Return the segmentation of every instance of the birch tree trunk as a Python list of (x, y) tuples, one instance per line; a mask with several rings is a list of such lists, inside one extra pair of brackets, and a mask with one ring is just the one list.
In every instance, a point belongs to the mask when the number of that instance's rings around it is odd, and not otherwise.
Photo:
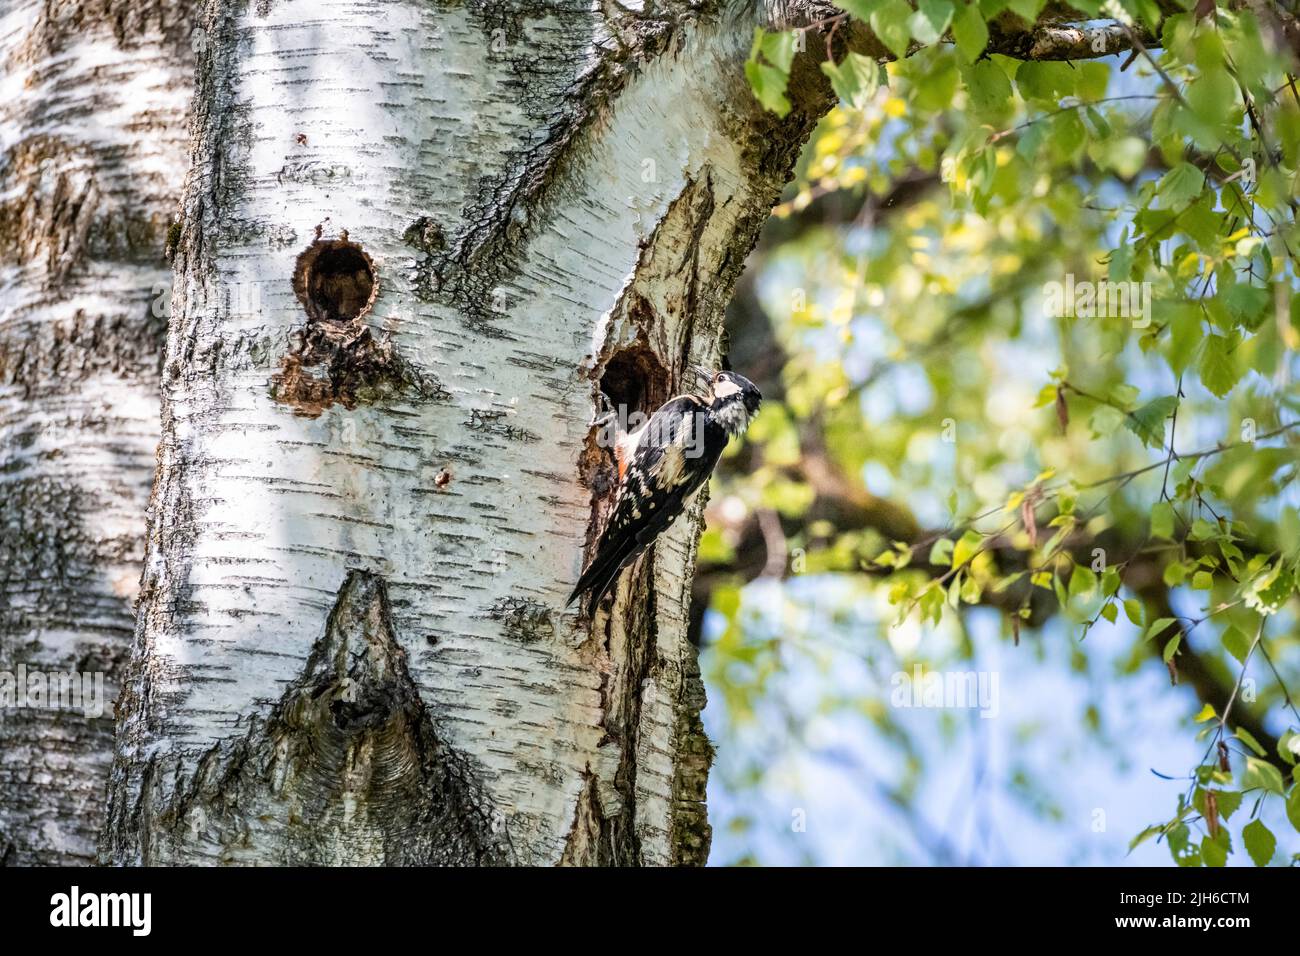
[[(179, 203), (186, 150), (186, 114), (192, 73), (187, 3), (177, 0), (0, 0), (0, 669), (10, 696), (0, 704), (0, 864), (66, 864), (93, 861), (113, 746), (113, 704), (120, 663), (131, 644), (132, 610), (143, 554), (145, 512), (158, 436), (158, 390), (166, 321), (150, 305), (171, 278), (163, 253), (168, 222)], [(100, 716), (87, 700), (79, 710), (59, 709), (38, 696), (16, 707), (15, 684), (19, 677), (71, 672), (103, 675)]]
[(756, 105), (742, 73), (758, 12), (752, 3), (430, 2), (207, 2), (203, 17), (192, 147), (163, 380), (163, 430), (131, 675), (123, 694), (103, 858), (110, 863), (356, 863), (701, 864), (710, 844), (703, 794), (711, 752), (698, 717), (705, 697), (685, 627), (701, 503), (625, 576), (612, 610), (588, 621), (563, 605), (609, 502), (613, 465), (591, 424), (601, 398), (643, 412), (692, 385), (688, 365), (718, 363), (722, 312), (745, 259), (829, 93), (814, 66), (795, 78), (795, 111), (782, 122)]

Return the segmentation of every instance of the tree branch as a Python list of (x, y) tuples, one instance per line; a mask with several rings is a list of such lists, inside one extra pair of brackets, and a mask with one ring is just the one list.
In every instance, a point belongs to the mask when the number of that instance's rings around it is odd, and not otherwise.
[[(988, 22), (989, 36), (986, 54), (996, 53), (1020, 60), (1055, 61), (1094, 59), (1129, 51), (1133, 48), (1132, 34), (1124, 25), (1116, 23), (1086, 27), (1067, 20), (1085, 21), (1087, 16), (1064, 5), (1049, 5), (1036, 23), (1028, 25), (1015, 14), (1005, 13)], [(798, 29), (843, 39), (843, 49), (883, 61), (897, 59), (866, 23), (856, 20), (832, 3), (821, 0), (767, 0), (769, 27), (780, 30)], [(1159, 38), (1139, 28), (1135, 33), (1146, 47), (1159, 47)], [(943, 42), (952, 42), (951, 35), (945, 35)], [(923, 47), (915, 44), (908, 54)]]

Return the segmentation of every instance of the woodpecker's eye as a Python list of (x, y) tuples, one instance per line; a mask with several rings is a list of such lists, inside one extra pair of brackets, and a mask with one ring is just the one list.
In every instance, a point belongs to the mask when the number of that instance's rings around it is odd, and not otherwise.
[(715, 385), (724, 380), (723, 379), (724, 372), (718, 372), (713, 376), (712, 383)]

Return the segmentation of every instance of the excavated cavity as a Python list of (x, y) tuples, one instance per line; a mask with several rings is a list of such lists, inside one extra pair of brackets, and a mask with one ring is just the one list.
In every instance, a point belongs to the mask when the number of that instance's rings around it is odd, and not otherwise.
[(379, 276), (372, 258), (345, 234), (339, 240), (315, 240), (298, 258), (293, 278), (293, 288), (307, 315), (306, 324), (294, 334), (294, 340), (272, 379), (271, 397), (292, 407), (296, 414), (313, 418), (337, 403), (348, 409), (404, 395), (429, 400), (444, 400), (448, 395), (433, 377), (421, 372), (401, 357), (387, 334), (376, 335), (364, 321), (379, 293)]
[(638, 412), (648, 416), (669, 398), (670, 375), (654, 351), (641, 342), (618, 350), (605, 361), (599, 388), (614, 410), (623, 410), (624, 415)]
[(348, 240), (345, 236), (336, 240), (315, 240), (298, 258), (293, 279), (295, 293), (306, 311), (310, 323), (351, 323), (369, 312), (378, 294), (379, 286), (375, 265), (368, 254), (358, 245)]

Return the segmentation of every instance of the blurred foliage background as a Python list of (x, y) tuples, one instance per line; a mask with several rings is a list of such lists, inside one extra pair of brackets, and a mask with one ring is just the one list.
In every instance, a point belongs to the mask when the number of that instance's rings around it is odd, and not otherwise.
[[(697, 576), (694, 625), (709, 691), (706, 725), (722, 746), (710, 784), (715, 863), (1099, 864), (1288, 865), (1300, 860), (1300, 661), (1295, 594), (1300, 565), (1300, 410), (1294, 382), (1300, 330), (1296, 211), (1300, 116), (1296, 51), (1259, 5), (1160, 9), (1149, 3), (1078, 4), (1065, 19), (1129, 31), (1130, 49), (1117, 56), (1039, 63), (985, 54), (988, 37), (1008, 15), (1033, 23), (1043, 3), (841, 2), (903, 58), (889, 63), (843, 51), (826, 67), (841, 103), (819, 126), (745, 276), (728, 320), (730, 362), (764, 390), (763, 413), (714, 478)], [(826, 34), (823, 30), (756, 35), (749, 73), (757, 96), (779, 113), (793, 53)]]

